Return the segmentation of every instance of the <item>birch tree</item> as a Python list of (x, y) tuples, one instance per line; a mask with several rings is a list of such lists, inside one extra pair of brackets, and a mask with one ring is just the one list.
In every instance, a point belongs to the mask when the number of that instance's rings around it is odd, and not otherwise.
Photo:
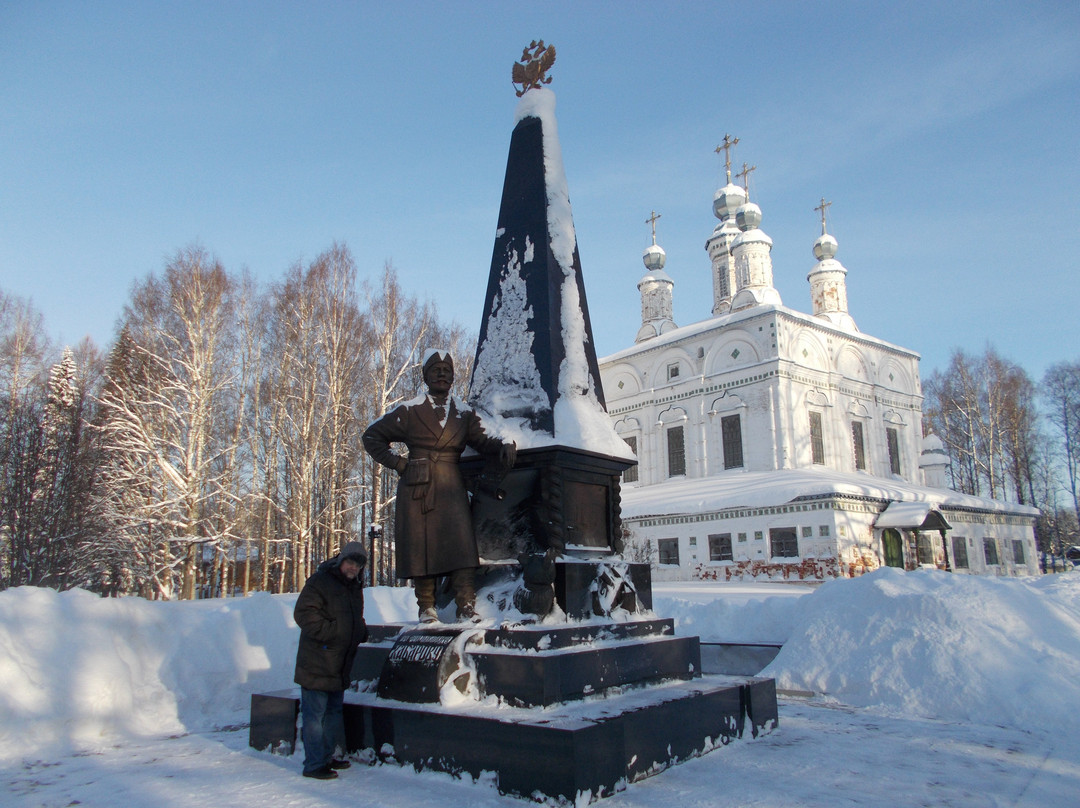
[(291, 588), (298, 591), (317, 563), (335, 552), (345, 542), (354, 537), (359, 495), (356, 473), (360, 455), (361, 385), (370, 355), (364, 340), (364, 321), (358, 306), (355, 264), (347, 248), (336, 245), (305, 268), (298, 264), (289, 271), (284, 282), (273, 290), (273, 325), (269, 351), (277, 360), (269, 364), (267, 388), (272, 399), (271, 427), (282, 476), (282, 497), (277, 506), (290, 534)]
[(34, 561), (31, 557), (33, 542), (27, 534), (36, 530), (30, 515), (43, 443), (42, 408), (43, 385), (50, 345), (44, 331), (42, 318), (30, 302), (0, 290), (0, 556), (3, 562), (0, 572), (0, 588), (30, 582)]
[(180, 598), (195, 598), (198, 556), (201, 545), (215, 546), (234, 537), (239, 511), (231, 485), (235, 450), (234, 416), (226, 407), (236, 403), (229, 386), (235, 384), (234, 320), (234, 283), (220, 264), (199, 247), (181, 250), (165, 269), (163, 278), (151, 277), (135, 287), (123, 318), (125, 334), (100, 401), (102, 442), (108, 461), (101, 474), (108, 518), (140, 549), (150, 568), (146, 569), (155, 597), (169, 598), (175, 594), (178, 577)]
[(1020, 503), (1040, 506), (1037, 465), (1047, 462), (1035, 400), (1034, 386), (1024, 369), (988, 348), (980, 358), (956, 350), (945, 372), (934, 372), (924, 386), (927, 416), (936, 433), (943, 439), (951, 458), (954, 488), (968, 493), (996, 498), (1010, 498)]
[(1065, 469), (1068, 491), (1076, 518), (1080, 522), (1080, 449), (1080, 362), (1067, 362), (1054, 365), (1047, 370), (1042, 383), (1042, 391), (1047, 410), (1047, 416), (1061, 442), (1060, 457)]

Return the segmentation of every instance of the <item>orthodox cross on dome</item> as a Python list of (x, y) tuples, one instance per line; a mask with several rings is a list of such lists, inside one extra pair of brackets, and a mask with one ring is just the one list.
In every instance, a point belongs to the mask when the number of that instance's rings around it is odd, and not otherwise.
[(523, 50), (521, 59), (512, 66), (512, 82), (515, 86), (520, 84), (522, 89), (516, 90), (516, 95), (521, 98), (528, 90), (552, 83), (552, 78), (545, 75), (555, 62), (556, 54), (554, 45), (546, 46), (543, 40), (534, 40)]
[(831, 206), (832, 202), (826, 202), (825, 198), (822, 196), (820, 205), (814, 208), (815, 211), (820, 211), (821, 215), (821, 219), (822, 235), (826, 235), (827, 232), (826, 227), (826, 214), (827, 208)]
[(747, 198), (749, 201), (749, 177), (752, 172), (756, 170), (756, 166), (749, 166), (744, 162), (742, 171), (736, 175), (736, 178), (742, 178), (744, 189), (747, 194)]
[(727, 183), (730, 184), (731, 180), (731, 165), (730, 154), (731, 150), (739, 141), (739, 137), (732, 138), (726, 133), (722, 144), (716, 147), (715, 153), (719, 154), (722, 150), (725, 154), (725, 164)]
[(652, 244), (656, 246), (656, 221), (661, 217), (661, 215), (652, 210), (650, 218), (646, 219), (645, 222), (651, 224), (652, 234)]

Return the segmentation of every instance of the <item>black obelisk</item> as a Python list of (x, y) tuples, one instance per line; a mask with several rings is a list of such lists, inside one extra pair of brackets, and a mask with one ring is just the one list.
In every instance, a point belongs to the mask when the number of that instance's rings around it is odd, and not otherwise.
[(620, 474), (634, 462), (633, 454), (615, 431), (605, 407), (554, 112), (555, 94), (535, 85), (521, 96), (511, 141), (469, 400), (490, 432), (518, 444), (518, 466), (496, 485), (504, 492), (503, 500), (491, 501), (491, 480), (478, 483), (474, 514), (482, 557), (493, 559), (554, 548), (559, 554), (598, 557), (621, 551)]

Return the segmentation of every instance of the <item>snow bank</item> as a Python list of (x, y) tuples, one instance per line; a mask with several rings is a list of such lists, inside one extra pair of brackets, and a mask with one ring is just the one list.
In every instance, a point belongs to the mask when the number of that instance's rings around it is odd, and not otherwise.
[(675, 618), (677, 635), (698, 635), (704, 642), (750, 642), (781, 643), (789, 640), (795, 624), (797, 612), (801, 607), (800, 599), (814, 592), (814, 587), (793, 584), (749, 583), (654, 582), (654, 610), (658, 616)]
[(907, 572), (886, 568), (856, 579), (828, 581), (813, 596), (801, 599), (788, 642), (762, 675), (775, 677), (778, 688), (814, 691), (851, 706), (873, 707), (892, 714), (946, 719), (1015, 727), (1074, 731), (1076, 709), (1080, 704), (1080, 574), (1025, 578), (991, 578), (931, 571)]
[[(105, 599), (81, 590), (59, 593), (50, 589), (22, 587), (0, 592), (0, 759), (55, 752), (97, 750), (119, 736), (162, 736), (248, 722), (251, 693), (291, 687), (299, 630), (291, 617), (296, 596), (259, 593), (246, 598), (182, 602), (150, 602), (137, 598)], [(366, 613), (369, 620), (406, 620), (416, 611), (410, 588), (380, 588), (366, 591)]]
[[(1025, 579), (997, 579), (933, 572), (905, 573), (886, 568), (854, 580), (830, 581), (816, 590), (782, 585), (657, 585), (656, 613), (677, 618), (679, 634), (698, 634), (705, 640), (787, 642), (766, 672), (781, 688), (816, 691), (836, 701), (898, 714), (1028, 728), (1039, 727), (1076, 734), (1073, 714), (1080, 703), (1080, 573)], [(295, 596), (258, 594), (242, 599), (159, 603), (132, 598), (102, 599), (82, 591), (63, 592), (24, 587), (0, 592), (0, 759), (29, 759), (100, 749), (122, 736), (163, 736), (247, 722), (250, 694), (291, 687), (298, 631), (291, 617)], [(369, 621), (407, 621), (416, 613), (411, 588), (368, 589), (366, 610)]]

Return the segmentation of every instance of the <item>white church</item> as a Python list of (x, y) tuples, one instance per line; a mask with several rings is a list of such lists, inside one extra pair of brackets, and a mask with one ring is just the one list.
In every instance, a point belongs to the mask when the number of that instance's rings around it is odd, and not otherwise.
[[(825, 201), (821, 205), (822, 233), (812, 246), (817, 261), (808, 274), (811, 314), (786, 307), (773, 283), (772, 240), (760, 229), (762, 211), (732, 179), (727, 159), (727, 184), (714, 195), (713, 210), (719, 222), (705, 244), (712, 266), (713, 304), (709, 318), (681, 327), (672, 320), (673, 279), (665, 272), (665, 251), (654, 242), (644, 253), (645, 273), (640, 282), (642, 321), (634, 345), (599, 360), (609, 414), (619, 435), (636, 451), (639, 465), (624, 474), (621, 509), (629, 553), (652, 560), (655, 580), (750, 579), (812, 581), (854, 576), (884, 565), (910, 569), (933, 567), (961, 573), (1020, 575), (1038, 574), (1034, 528), (1035, 508), (957, 493), (947, 487), (948, 459), (937, 436), (923, 434), (919, 354), (860, 332), (848, 310), (845, 267), (836, 259), (838, 241), (826, 232)], [(736, 142), (725, 137), (725, 152)]]

